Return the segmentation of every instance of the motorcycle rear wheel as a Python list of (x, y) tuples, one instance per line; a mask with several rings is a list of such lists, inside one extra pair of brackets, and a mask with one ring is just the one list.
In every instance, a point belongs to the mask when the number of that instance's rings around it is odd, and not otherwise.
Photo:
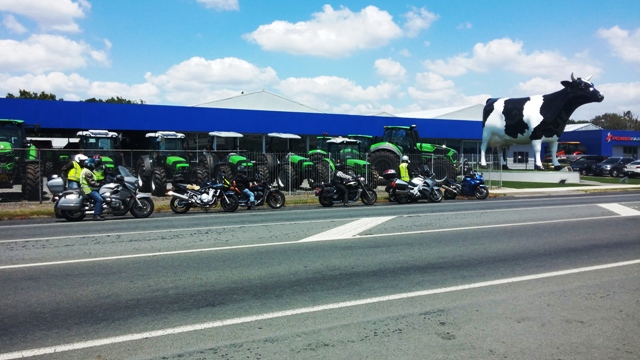
[(320, 195), (319, 198), (319, 203), (324, 207), (330, 207), (334, 205), (332, 196), (326, 196)]
[(429, 196), (430, 201), (437, 203), (442, 201), (443, 197), (443, 194), (441, 190), (439, 189), (434, 189), (430, 194), (430, 198)]
[(445, 190), (444, 195), (444, 199), (448, 200), (452, 200), (456, 198), (457, 196), (458, 195), (454, 192), (449, 190)]
[(137, 218), (144, 218), (148, 217), (153, 213), (154, 209), (154, 201), (150, 198), (139, 198), (138, 200), (140, 204), (134, 201), (133, 205), (130, 211), (133, 216)]
[(181, 214), (186, 213), (190, 210), (191, 206), (191, 204), (186, 200), (181, 199), (179, 198), (173, 197), (170, 202), (170, 207), (173, 212), (177, 214)]
[(239, 200), (236, 194), (227, 194), (225, 199), (224, 197), (220, 198), (220, 202), (222, 209), (226, 212), (235, 212), (239, 206)]
[(489, 190), (487, 188), (483, 187), (477, 187), (475, 190), (475, 197), (480, 200), (483, 200), (487, 198), (489, 194)]
[(62, 210), (61, 210), (61, 215), (68, 221), (79, 221), (83, 220), (86, 216), (86, 213), (83, 211)]
[(278, 190), (271, 192), (267, 194), (266, 201), (269, 207), (273, 209), (278, 209), (284, 206), (285, 202), (285, 194)]
[(409, 202), (409, 198), (408, 194), (395, 194), (396, 202), (400, 204), (405, 204)]
[(373, 190), (369, 189), (365, 189), (361, 195), (361, 200), (364, 205), (373, 205), (377, 200), (377, 193)]

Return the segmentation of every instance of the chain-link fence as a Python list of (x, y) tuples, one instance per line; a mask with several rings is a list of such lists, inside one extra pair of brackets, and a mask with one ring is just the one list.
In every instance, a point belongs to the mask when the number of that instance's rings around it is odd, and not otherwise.
[[(247, 169), (250, 176), (267, 180), (287, 193), (302, 193), (312, 191), (316, 182), (329, 182), (338, 160), (344, 165), (344, 171), (364, 176), (369, 187), (374, 188), (387, 185), (381, 174), (388, 169), (398, 170), (401, 158), (393, 153), (368, 155), (361, 158), (345, 156), (338, 154), (317, 154), (309, 156), (305, 153), (268, 153), (237, 151), (202, 151), (116, 150), (87, 150), (82, 153), (90, 157), (101, 157), (101, 164), (96, 171), (105, 174), (118, 173), (118, 167), (123, 166), (142, 182), (141, 191), (163, 196), (173, 178), (179, 177), (181, 182), (199, 183), (222, 176), (232, 179), (241, 166)], [(12, 153), (0, 153), (0, 198), (12, 192), (14, 197), (31, 200), (42, 200), (47, 191), (45, 184), (47, 179), (55, 175), (61, 175), (62, 168), (78, 154), (78, 150), (41, 149), (34, 152), (27, 149), (14, 149)], [(478, 154), (463, 154), (454, 162), (446, 157), (414, 155), (410, 157), (412, 167), (427, 165), (436, 175), (436, 179), (453, 178), (462, 173), (464, 159), (473, 168), (482, 172), (493, 173), (501, 168), (497, 162), (498, 158), (488, 154), (486, 167), (480, 168)], [(497, 179), (487, 177), (488, 186)]]

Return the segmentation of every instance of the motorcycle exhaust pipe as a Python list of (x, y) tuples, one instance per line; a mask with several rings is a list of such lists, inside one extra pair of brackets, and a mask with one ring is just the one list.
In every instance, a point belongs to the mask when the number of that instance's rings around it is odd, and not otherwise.
[(174, 191), (168, 191), (166, 194), (170, 196), (176, 197), (181, 199), (184, 200), (189, 200), (189, 197), (185, 195), (173, 192)]
[(448, 190), (453, 192), (457, 194), (459, 193), (454, 189), (446, 185), (443, 184), (439, 187), (445, 188), (443, 189)]

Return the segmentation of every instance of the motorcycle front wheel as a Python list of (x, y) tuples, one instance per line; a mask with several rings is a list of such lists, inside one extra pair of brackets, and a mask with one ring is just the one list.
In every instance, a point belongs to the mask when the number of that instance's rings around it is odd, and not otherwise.
[(284, 206), (285, 202), (285, 194), (278, 190), (271, 192), (267, 194), (266, 201), (269, 207), (273, 209), (278, 209)]
[(235, 212), (239, 206), (239, 200), (236, 194), (227, 194), (225, 199), (224, 197), (220, 198), (220, 202), (222, 209), (226, 212)]
[(429, 199), (431, 200), (429, 201), (435, 202), (437, 203), (442, 201), (443, 197), (443, 193), (442, 193), (441, 189), (436, 188), (431, 191)]
[(170, 202), (170, 207), (173, 212), (177, 214), (181, 214), (186, 213), (190, 210), (191, 206), (191, 204), (186, 200), (181, 199), (176, 197), (173, 197)]
[(400, 204), (405, 204), (409, 202), (409, 198), (408, 194), (395, 194), (396, 202)]
[(489, 190), (485, 187), (477, 187), (475, 190), (475, 197), (480, 200), (483, 200), (487, 198), (489, 194)]
[(137, 218), (144, 218), (148, 217), (153, 213), (154, 209), (154, 201), (150, 198), (139, 198), (137, 203), (135, 200), (130, 211), (133, 216)]
[(68, 221), (79, 221), (83, 220), (86, 216), (86, 213), (83, 211), (63, 210), (61, 210), (61, 215)]
[(373, 190), (369, 189), (365, 189), (361, 195), (361, 200), (364, 205), (370, 205), (374, 204), (377, 200), (377, 193)]
[(330, 207), (334, 205), (332, 196), (326, 196), (320, 195), (319, 198), (319, 203), (324, 207)]

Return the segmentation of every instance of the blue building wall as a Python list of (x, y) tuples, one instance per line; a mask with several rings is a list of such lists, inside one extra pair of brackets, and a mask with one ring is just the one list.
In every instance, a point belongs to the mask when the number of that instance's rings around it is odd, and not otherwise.
[(186, 132), (235, 131), (245, 134), (265, 134), (271, 132), (295, 133), (301, 135), (317, 135), (325, 133), (332, 135), (361, 134), (382, 135), (384, 125), (417, 125), (422, 138), (445, 139), (480, 140), (482, 131), (482, 123), (478, 121), (447, 120), (402, 118), (398, 117), (305, 113), (226, 109), (154, 105), (93, 103), (89, 102), (53, 101), (0, 98), (0, 118), (22, 119), (30, 126), (38, 125), (43, 129), (56, 129), (72, 131), (92, 129), (104, 129), (112, 131), (156, 131), (160, 130)]

